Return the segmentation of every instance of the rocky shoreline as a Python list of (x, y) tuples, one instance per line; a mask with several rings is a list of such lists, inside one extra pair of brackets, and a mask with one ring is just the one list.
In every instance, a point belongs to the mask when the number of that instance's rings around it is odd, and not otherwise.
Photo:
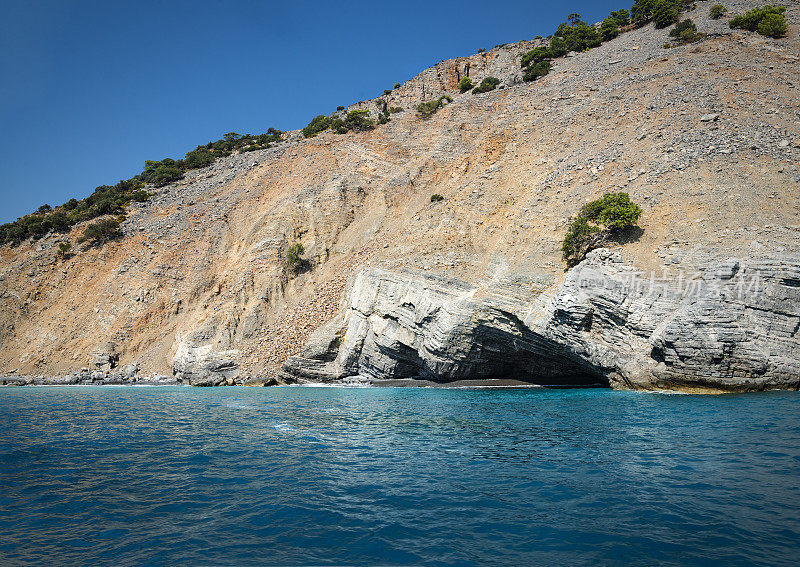
[(342, 313), (314, 334), (302, 354), (288, 358), (280, 376), (284, 382), (346, 383), (356, 377), (378, 380), (422, 379), (437, 384), (496, 378), (509, 378), (543, 386), (604, 385), (619, 389), (707, 392), (737, 392), (800, 388), (800, 343), (797, 336), (800, 325), (800, 257), (788, 254), (779, 257), (756, 255), (741, 259), (712, 260), (700, 273), (685, 282), (680, 278), (655, 278), (624, 262), (619, 251), (597, 249), (568, 273), (560, 284), (538, 294), (522, 274), (510, 274), (476, 285), (427, 276), (370, 269), (358, 275)]
[[(104, 374), (99, 377), (96, 373), (84, 374), (80, 373), (54, 377), (44, 376), (0, 376), (0, 386), (178, 386), (193, 386), (188, 382), (173, 376), (162, 375), (146, 376), (139, 376), (131, 378), (116, 374), (112, 375)], [(230, 386), (273, 386), (282, 385), (274, 378), (250, 378), (245, 380), (236, 380), (229, 383), (214, 384), (215, 387)]]
[(289, 357), (277, 377), (255, 378), (240, 373), (234, 352), (183, 346), (176, 352), (172, 375), (139, 375), (138, 363), (116, 368), (118, 357), (112, 342), (95, 351), (89, 367), (60, 377), (14, 376), (0, 378), (1, 385), (172, 385), (211, 386), (309, 384), (403, 387), (611, 387), (617, 389), (710, 393), (800, 389), (800, 341), (800, 256), (759, 254), (740, 259), (710, 260), (703, 270), (687, 281), (666, 277), (657, 280), (624, 261), (619, 251), (604, 248), (590, 252), (585, 260), (567, 272), (559, 284), (542, 289), (522, 273), (503, 273), (476, 284), (440, 277), (376, 269), (363, 270), (354, 278), (341, 313), (315, 332), (301, 354)]

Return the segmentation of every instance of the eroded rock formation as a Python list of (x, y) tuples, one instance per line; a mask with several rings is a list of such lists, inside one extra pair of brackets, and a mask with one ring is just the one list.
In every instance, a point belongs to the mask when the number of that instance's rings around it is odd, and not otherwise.
[(441, 382), (488, 378), (513, 378), (537, 384), (608, 384), (621, 388), (744, 391), (777, 388), (797, 389), (800, 384), (800, 338), (800, 257), (757, 257), (713, 263), (691, 280), (646, 274), (623, 262), (619, 253), (604, 249), (594, 251), (553, 288), (537, 295), (524, 279), (507, 279), (476, 287), (455, 281), (369, 269), (356, 277), (344, 312), (316, 333), (302, 354), (289, 359), (283, 369), (284, 379), (302, 381), (337, 381), (355, 375), (377, 378), (421, 378)]

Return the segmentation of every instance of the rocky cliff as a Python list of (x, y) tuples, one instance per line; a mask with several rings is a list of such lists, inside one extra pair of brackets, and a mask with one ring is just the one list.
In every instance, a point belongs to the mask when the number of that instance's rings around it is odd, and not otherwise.
[(668, 275), (648, 278), (623, 261), (619, 253), (604, 249), (593, 251), (554, 288), (536, 294), (537, 285), (520, 274), (506, 274), (474, 286), (465, 283), (379, 270), (366, 270), (357, 276), (344, 312), (315, 333), (303, 353), (289, 358), (282, 371), (285, 381), (341, 381), (352, 376), (386, 379), (418, 378), (438, 382), (506, 378), (547, 385), (600, 385), (637, 389), (677, 389), (685, 391), (750, 391), (776, 388), (797, 389), (800, 384), (800, 339), (800, 256), (754, 256), (743, 260), (729, 259), (711, 263), (705, 271), (683, 281)]
[[(390, 122), (370, 131), (340, 135), (328, 132), (306, 140), (296, 131), (275, 148), (230, 156), (154, 192), (152, 200), (131, 207), (122, 239), (99, 247), (74, 244), (71, 257), (57, 256), (61, 234), (0, 249), (0, 370), (20, 375), (56, 375), (75, 371), (112, 372), (135, 364), (141, 374), (172, 374), (188, 383), (232, 383), (278, 375), (294, 378), (331, 380), (347, 376), (424, 376), (438, 381), (512, 374), (540, 383), (608, 383), (619, 387), (753, 389), (797, 386), (797, 272), (800, 172), (800, 76), (797, 3), (788, 4), (789, 34), (777, 41), (708, 18), (709, 2), (700, 2), (689, 15), (706, 36), (698, 43), (666, 49), (667, 31), (648, 26), (625, 33), (595, 49), (557, 60), (550, 74), (534, 83), (520, 82), (519, 55), (533, 44), (526, 41), (436, 65), (386, 95), (350, 108), (403, 107)], [(566, 273), (559, 249), (570, 217), (586, 202), (610, 191), (626, 191), (642, 207), (641, 232)], [(458, 93), (454, 87), (462, 75), (499, 77), (502, 88), (484, 94)], [(428, 120), (416, 117), (415, 104), (446, 93), (454, 99)], [(297, 273), (287, 267), (286, 250), (296, 242), (305, 246), (307, 265)], [(112, 342), (115, 368), (94, 369), (97, 352)], [(740, 0), (727, 3), (730, 13), (741, 13), (756, 3)], [(709, 288), (686, 292), (686, 282), (717, 282)], [(584, 285), (588, 273), (602, 283)]]

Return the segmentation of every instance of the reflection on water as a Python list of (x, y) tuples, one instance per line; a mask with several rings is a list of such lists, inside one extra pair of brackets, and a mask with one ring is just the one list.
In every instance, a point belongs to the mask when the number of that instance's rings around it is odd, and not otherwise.
[(800, 396), (788, 392), (745, 396), (668, 396), (593, 390), (484, 390), (284, 388), (261, 389), (117, 388), (0, 388), (0, 557), (9, 564), (189, 564), (196, 565), (419, 564), (794, 565), (800, 533), (800, 426), (796, 420)]

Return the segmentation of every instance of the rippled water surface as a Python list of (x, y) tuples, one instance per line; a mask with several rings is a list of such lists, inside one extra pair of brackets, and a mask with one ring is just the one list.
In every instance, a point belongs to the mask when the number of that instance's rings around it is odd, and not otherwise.
[(800, 559), (800, 394), (774, 392), (759, 395), (681, 396), (590, 390), (476, 390), (289, 388), (72, 388), (0, 388), (0, 563), (19, 565), (249, 565), (413, 564), (436, 565), (797, 565)]

